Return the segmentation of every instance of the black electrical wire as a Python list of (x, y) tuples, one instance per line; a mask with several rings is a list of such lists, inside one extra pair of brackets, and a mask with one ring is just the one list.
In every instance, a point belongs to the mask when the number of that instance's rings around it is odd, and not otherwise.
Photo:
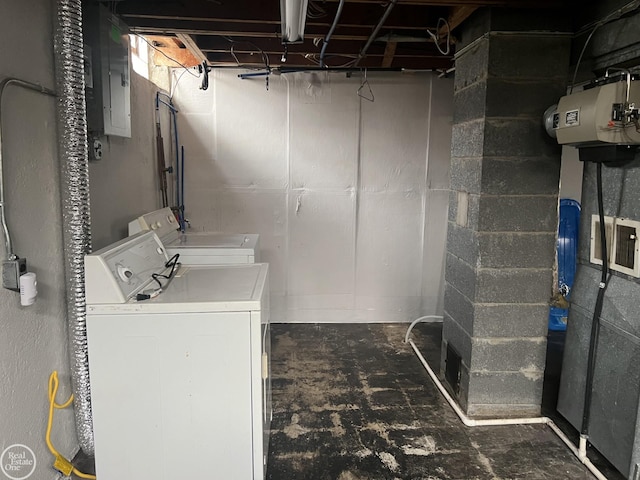
[(202, 90), (207, 90), (209, 86), (209, 73), (210, 69), (208, 66), (206, 61), (203, 61), (201, 65), (199, 67), (200, 72), (204, 75), (202, 75), (202, 80), (200, 88)]
[(619, 18), (636, 10), (640, 6), (640, 2), (638, 0), (634, 0), (622, 7), (610, 13), (594, 24), (588, 37), (585, 42), (577, 60), (570, 87), (569, 94), (571, 94), (575, 85), (580, 64), (589, 43), (598, 28), (611, 21), (619, 19)]
[(606, 234), (606, 227), (604, 213), (602, 179), (602, 163), (597, 161), (597, 196), (600, 227), (601, 256), (602, 260), (601, 278), (595, 306), (592, 319), (586, 378), (586, 382), (584, 396), (584, 404), (581, 431), (581, 435), (588, 436), (592, 401), (594, 375), (597, 353), (597, 347), (600, 330), (600, 319), (603, 307), (604, 297), (608, 284), (610, 276), (608, 270), (608, 254)]
[(324, 61), (326, 51), (328, 44), (335, 29), (339, 21), (343, 8), (345, 0), (340, 0), (334, 20), (331, 26), (329, 31), (323, 41), (323, 45), (321, 49), (319, 64), (320, 68), (325, 66)]
[(169, 275), (153, 273), (150, 277), (157, 282), (160, 288), (162, 288), (170, 283), (168, 282), (164, 285), (160, 282), (159, 278), (163, 278), (170, 281), (173, 279), (176, 269), (180, 264), (178, 261), (180, 254), (176, 253), (165, 263), (165, 268), (172, 268), (168, 274)]

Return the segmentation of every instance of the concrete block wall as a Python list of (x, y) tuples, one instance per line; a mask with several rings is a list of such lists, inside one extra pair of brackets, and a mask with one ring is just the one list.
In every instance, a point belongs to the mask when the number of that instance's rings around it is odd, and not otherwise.
[[(448, 224), (443, 362), (445, 368), (447, 346), (452, 346), (461, 358), (459, 401), (470, 416), (534, 415), (539, 413), (545, 360), (548, 301), (551, 294), (556, 233), (560, 161), (560, 149), (546, 134), (541, 125), (542, 112), (564, 93), (570, 41), (568, 37), (521, 32), (507, 33), (500, 31), (466, 39), (456, 63), (450, 206)], [(503, 13), (490, 12), (478, 15), (464, 31), (474, 35), (501, 23), (501, 15), (513, 16), (513, 12)]]
[(260, 233), (262, 259), (270, 264), (272, 319), (276, 321), (309, 322), (348, 322), (409, 321), (420, 315), (442, 313), (451, 125), (452, 81), (429, 74), (368, 74), (368, 79), (376, 99), (372, 103), (355, 94), (362, 81), (359, 74), (302, 73), (270, 78), (268, 91), (264, 79), (238, 80), (238, 71), (216, 71), (206, 92), (198, 89), (199, 81), (185, 74), (176, 85), (174, 99), (179, 110), (179, 129), (186, 156), (186, 212), (194, 230)]

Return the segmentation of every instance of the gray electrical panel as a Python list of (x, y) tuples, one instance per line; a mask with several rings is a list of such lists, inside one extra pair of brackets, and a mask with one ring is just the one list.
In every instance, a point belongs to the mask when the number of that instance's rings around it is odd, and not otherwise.
[(128, 27), (105, 7), (98, 4), (83, 4), (83, 26), (85, 49), (85, 78), (88, 128), (89, 134), (94, 136), (105, 135), (125, 137), (131, 137), (130, 84), (130, 67), (128, 33)]

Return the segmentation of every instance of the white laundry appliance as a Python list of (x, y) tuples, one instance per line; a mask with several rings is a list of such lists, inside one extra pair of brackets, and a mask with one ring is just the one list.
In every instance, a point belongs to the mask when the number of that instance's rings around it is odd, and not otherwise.
[(271, 414), (268, 264), (250, 264), (207, 266), (186, 266), (177, 264), (168, 257), (161, 242), (154, 232), (144, 232), (125, 239), (85, 257), (87, 312), (86, 319), (95, 450), (96, 473), (100, 480), (248, 479), (263, 480), (265, 475)]
[(182, 264), (195, 264), (206, 265), (249, 263), (259, 262), (259, 234), (232, 234), (208, 232), (190, 233), (182, 233), (178, 230), (179, 224), (170, 208), (164, 208), (143, 215), (130, 222), (128, 226), (129, 235), (149, 230), (155, 231), (167, 250), (169, 256), (179, 252)]

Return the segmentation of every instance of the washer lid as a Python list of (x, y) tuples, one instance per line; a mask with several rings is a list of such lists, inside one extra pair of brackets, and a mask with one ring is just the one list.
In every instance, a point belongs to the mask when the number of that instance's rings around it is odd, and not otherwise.
[(194, 312), (237, 311), (257, 310), (261, 308), (261, 300), (267, 288), (268, 264), (243, 264), (239, 265), (193, 266), (182, 266), (175, 277), (159, 295), (148, 300), (138, 301), (131, 299), (125, 303), (117, 304), (88, 305), (88, 311), (94, 313), (130, 312), (161, 313)]

